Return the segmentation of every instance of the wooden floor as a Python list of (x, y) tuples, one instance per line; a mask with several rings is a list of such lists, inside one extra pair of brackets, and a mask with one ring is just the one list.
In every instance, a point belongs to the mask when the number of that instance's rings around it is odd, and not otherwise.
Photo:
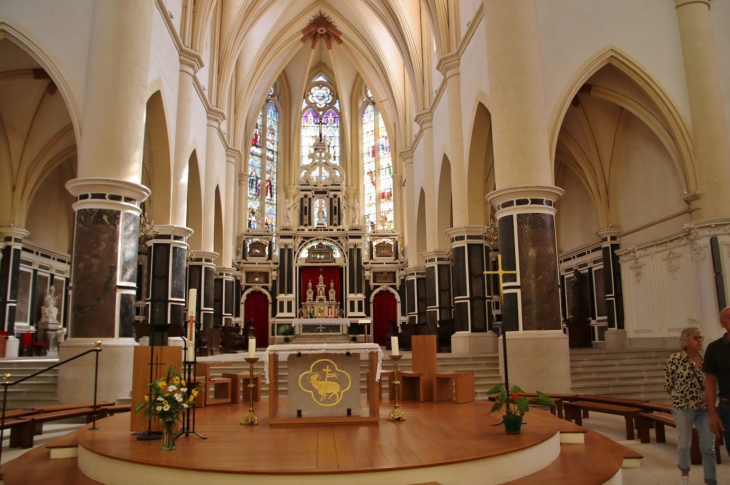
[(390, 422), (385, 420), (391, 408), (382, 406), (380, 421), (376, 424), (349, 425), (269, 426), (266, 417), (267, 401), (257, 403), (258, 426), (242, 426), (238, 424), (247, 409), (242, 405), (216, 405), (197, 410), (197, 431), (209, 438), (205, 441), (193, 436), (177, 438), (177, 451), (167, 452), (159, 451), (160, 441), (137, 441), (129, 432), (129, 415), (118, 415), (99, 421), (99, 431), (80, 430), (76, 436), (80, 445), (100, 455), (140, 464), (204, 471), (224, 471), (228, 473), (289, 474), (360, 472), (404, 469), (456, 463), (504, 454), (533, 446), (553, 436), (559, 431), (580, 431), (584, 429), (538, 410), (530, 411), (525, 420), (530, 433), (507, 435), (502, 426), (490, 426), (499, 422), (501, 418), (489, 414), (491, 403), (479, 401), (465, 404), (408, 402), (403, 406), (407, 422)]

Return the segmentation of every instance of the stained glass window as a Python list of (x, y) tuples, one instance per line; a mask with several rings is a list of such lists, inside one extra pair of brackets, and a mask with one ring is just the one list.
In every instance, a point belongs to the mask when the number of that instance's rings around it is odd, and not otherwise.
[(378, 229), (394, 229), (393, 171), (390, 145), (386, 128), (382, 116), (373, 102), (370, 90), (365, 88), (365, 99), (367, 103), (364, 109), (362, 117), (362, 127), (363, 183), (363, 191), (364, 223), (368, 232)]
[[(260, 215), (264, 227), (274, 231), (276, 224), (278, 145), (279, 130), (278, 123), (278, 110), (272, 101), (268, 101), (265, 109), (259, 113), (252, 137), (249, 153), (248, 176), (248, 228), (253, 229), (262, 229), (258, 226)], [(273, 86), (269, 92), (270, 98), (276, 92)], [(264, 211), (261, 215), (262, 207)]]
[(324, 108), (332, 102), (333, 98), (333, 94), (331, 90), (326, 86), (322, 85), (316, 85), (311, 88), (308, 93), (307, 96), (308, 101), (314, 105), (319, 108)]
[(340, 129), (339, 116), (335, 111), (330, 109), (325, 114), (323, 119), (324, 123), (323, 132), (323, 136), (328, 145), (329, 151), (332, 156), (330, 160), (332, 163), (339, 164), (340, 144)]
[(302, 117), (301, 146), (301, 151), (302, 165), (306, 165), (310, 161), (308, 157), (312, 151), (314, 144), (318, 139), (319, 135), (319, 117), (316, 111), (310, 108), (305, 111)]

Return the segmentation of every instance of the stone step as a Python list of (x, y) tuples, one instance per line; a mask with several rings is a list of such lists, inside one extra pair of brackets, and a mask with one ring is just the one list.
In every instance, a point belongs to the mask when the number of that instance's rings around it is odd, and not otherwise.
[(654, 380), (655, 379), (663, 380), (665, 374), (664, 370), (643, 369), (632, 369), (630, 370), (622, 370), (611, 372), (598, 372), (575, 374), (572, 375), (572, 382), (575, 382), (589, 380), (612, 380), (641, 378)]

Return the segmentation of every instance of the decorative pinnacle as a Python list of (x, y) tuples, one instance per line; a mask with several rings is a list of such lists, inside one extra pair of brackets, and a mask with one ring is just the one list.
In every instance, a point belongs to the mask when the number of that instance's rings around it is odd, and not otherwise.
[(98, 351), (101, 347), (101, 342), (102, 341), (98, 340), (94, 342), (95, 347)]
[(4, 383), (7, 384), (9, 382), (11, 375), (10, 373), (5, 373), (7, 374), (4, 374), (2, 378), (3, 378)]

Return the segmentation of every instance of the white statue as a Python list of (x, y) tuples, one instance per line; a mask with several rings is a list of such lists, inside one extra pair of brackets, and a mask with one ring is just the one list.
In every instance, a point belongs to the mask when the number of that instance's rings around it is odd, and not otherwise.
[(41, 312), (42, 316), (40, 323), (59, 323), (57, 319), (58, 313), (58, 309), (56, 306), (57, 298), (55, 295), (55, 287), (52, 286), (49, 291), (44, 298), (44, 301)]
[(290, 215), (291, 209), (291, 204), (290, 200), (286, 197), (285, 201), (284, 220), (285, 218), (284, 225), (286, 227), (291, 225), (291, 219)]
[(356, 226), (354, 225), (359, 225), (360, 213), (359, 215), (360, 209), (359, 202), (357, 198), (356, 197), (353, 204), (351, 207), (351, 225)]

